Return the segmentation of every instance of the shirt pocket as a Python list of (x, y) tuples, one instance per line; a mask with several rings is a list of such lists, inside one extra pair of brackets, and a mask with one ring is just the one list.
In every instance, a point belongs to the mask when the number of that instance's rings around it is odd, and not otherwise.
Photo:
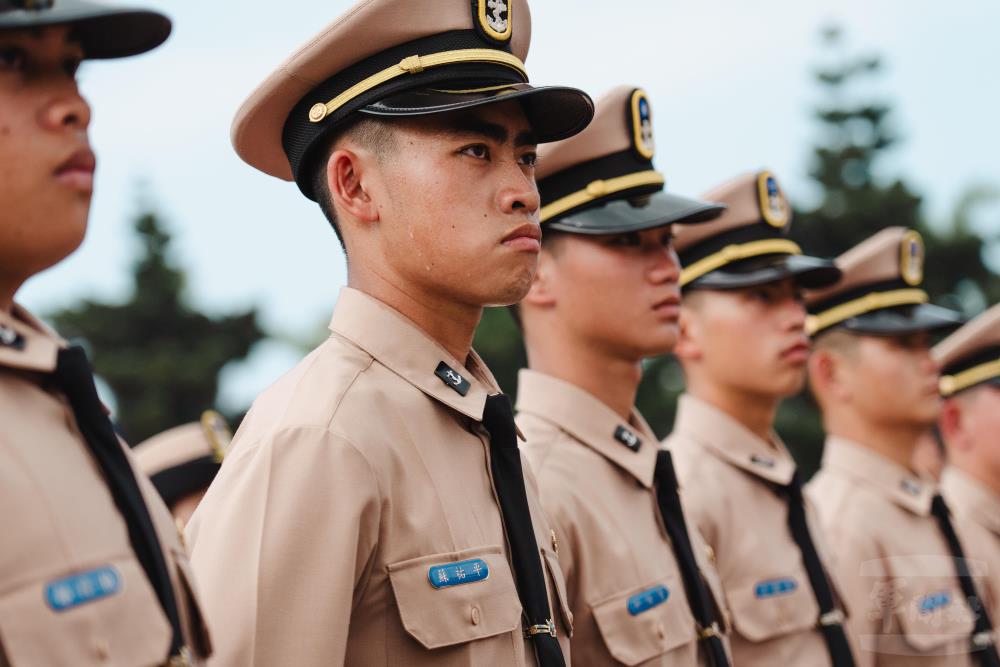
[(920, 581), (920, 585), (909, 591), (894, 612), (906, 643), (919, 653), (938, 654), (949, 643), (958, 643), (963, 649), (967, 647), (974, 627), (973, 613), (960, 590), (951, 578), (942, 578), (936, 581)]
[(541, 550), (546, 567), (554, 590), (554, 594), (567, 636), (572, 637), (573, 631), (573, 615), (569, 606), (567, 593), (565, 585), (565, 578), (560, 566), (557, 555), (548, 550), (543, 548)]
[(818, 626), (819, 608), (807, 577), (803, 572), (790, 575), (778, 575), (756, 578), (734, 586), (727, 592), (733, 627), (738, 634), (752, 642), (762, 642), (786, 635), (811, 630)]
[(511, 569), (500, 547), (492, 546), (420, 557), (388, 565), (387, 569), (403, 626), (410, 635), (428, 649), (450, 646), (520, 630), (522, 610)]
[(618, 661), (626, 665), (636, 665), (667, 653), (696, 640), (695, 623), (682, 590), (681, 581), (667, 580), (653, 582), (615, 594), (591, 606), (594, 618), (609, 653)]
[(172, 631), (155, 594), (138, 562), (130, 558), (122, 558), (74, 571), (57, 573), (0, 595), (0, 643), (11, 667), (36, 667), (42, 665), (72, 665), (79, 667), (114, 665), (146, 666), (162, 664), (168, 657)]
[(202, 658), (208, 658), (212, 652), (212, 645), (208, 628), (203, 615), (195, 584), (194, 575), (187, 555), (184, 551), (176, 549), (170, 549), (176, 566), (181, 590), (181, 598), (177, 602), (183, 606), (182, 619), (186, 626), (186, 631), (191, 647), (195, 654)]

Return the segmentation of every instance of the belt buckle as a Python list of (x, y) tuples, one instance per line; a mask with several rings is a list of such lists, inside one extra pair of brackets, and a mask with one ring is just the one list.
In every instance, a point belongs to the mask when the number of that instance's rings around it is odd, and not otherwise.
[(525, 638), (530, 638), (536, 635), (543, 634), (548, 634), (553, 637), (557, 637), (556, 625), (552, 619), (547, 619), (545, 623), (541, 624), (530, 625), (524, 629), (524, 634)]
[(707, 640), (713, 637), (717, 637), (721, 636), (721, 629), (718, 622), (713, 622), (707, 627), (697, 626), (698, 635), (700, 640)]
[(841, 625), (844, 623), (845, 619), (843, 612), (839, 609), (834, 609), (819, 616), (818, 625), (822, 627), (827, 627)]

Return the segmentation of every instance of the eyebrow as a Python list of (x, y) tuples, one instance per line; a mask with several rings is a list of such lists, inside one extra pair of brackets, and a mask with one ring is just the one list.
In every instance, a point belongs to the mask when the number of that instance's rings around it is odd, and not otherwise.
[[(500, 144), (506, 143), (510, 137), (506, 128), (500, 125), (469, 116), (457, 118), (455, 123), (451, 124), (446, 131), (455, 134), (472, 134), (486, 137)], [(518, 133), (514, 140), (514, 147), (531, 146), (537, 144), (537, 137), (531, 130), (525, 130)]]

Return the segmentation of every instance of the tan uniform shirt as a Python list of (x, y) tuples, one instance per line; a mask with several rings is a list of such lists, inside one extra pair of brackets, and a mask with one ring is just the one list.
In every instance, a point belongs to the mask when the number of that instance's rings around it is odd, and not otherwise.
[[(573, 657), (576, 666), (618, 664), (656, 666), (709, 664), (699, 657), (696, 623), (689, 608), (681, 574), (659, 513), (653, 483), (658, 441), (637, 411), (627, 423), (591, 394), (571, 384), (536, 372), (521, 370), (518, 387), (518, 422), (528, 441), (523, 448), (537, 477), (541, 498), (557, 536), (559, 559), (566, 577), (570, 606), (574, 616)], [(716, 599), (721, 600), (720, 586), (697, 530), (688, 531), (702, 570)]]
[[(359, 291), (343, 289), (330, 326), (333, 335), (257, 399), (236, 436), (219, 473), (188, 526), (193, 562), (215, 631), (219, 666), (421, 665), (460, 666), (535, 664), (533, 650), (523, 637), (521, 608), (490, 471), (489, 438), (481, 423), (487, 395), (499, 391), (492, 376), (474, 353), (465, 367), (400, 313)], [(544, 563), (550, 603), (565, 655), (569, 660), (564, 582), (531, 476), (526, 475), (531, 518)], [(435, 373), (443, 361), (468, 389), (464, 397)]]
[[(126, 522), (117, 509), (101, 472), (77, 428), (73, 412), (62, 393), (52, 388), (47, 375), (55, 369), (58, 351), (64, 342), (16, 305), (12, 315), (0, 312), (0, 536), (0, 664), (16, 667), (113, 665), (144, 666), (163, 664), (169, 655), (171, 626), (130, 544)], [(195, 664), (211, 650), (188, 573), (188, 562), (170, 514), (147, 479), (135, 473), (152, 518), (174, 586), (183, 629)]]
[[(690, 395), (682, 395), (679, 401), (674, 432), (664, 441), (673, 452), (686, 509), (713, 551), (734, 628), (730, 638), (734, 664), (743, 667), (819, 666), (830, 665), (828, 649), (818, 628), (819, 609), (798, 547), (788, 527), (788, 506), (785, 499), (777, 494), (771, 484), (788, 484), (795, 470), (795, 462), (775, 434), (770, 443), (760, 439), (727, 414)], [(811, 508), (807, 507), (812, 538), (821, 557), (827, 563), (826, 551)]]
[(968, 559), (981, 562), (986, 577), (976, 583), (980, 585), (979, 591), (987, 604), (994, 629), (1000, 621), (1000, 497), (980, 482), (954, 467), (947, 466), (942, 473), (941, 491), (952, 512), (955, 524)]
[(862, 446), (831, 436), (826, 443), (821, 469), (808, 486), (836, 556), (836, 566), (853, 614), (849, 627), (858, 648), (859, 667), (884, 666), (960, 666), (972, 664), (967, 653), (974, 622), (958, 583), (948, 546), (930, 509), (936, 490), (930, 482), (917, 479), (909, 470)]

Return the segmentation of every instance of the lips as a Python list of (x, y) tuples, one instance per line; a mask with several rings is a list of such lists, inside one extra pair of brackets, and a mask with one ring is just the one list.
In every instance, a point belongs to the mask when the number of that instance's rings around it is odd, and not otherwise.
[(805, 362), (809, 355), (811, 349), (808, 343), (804, 342), (799, 342), (786, 348), (780, 355), (783, 359), (795, 362)]
[(64, 185), (74, 190), (87, 193), (92, 192), (94, 174), (96, 167), (96, 157), (88, 147), (75, 152), (56, 169), (54, 173), (57, 180)]
[(513, 249), (531, 252), (539, 252), (540, 248), (540, 244), (542, 236), (540, 226), (536, 224), (527, 223), (520, 226), (515, 229), (502, 239), (501, 243)]

